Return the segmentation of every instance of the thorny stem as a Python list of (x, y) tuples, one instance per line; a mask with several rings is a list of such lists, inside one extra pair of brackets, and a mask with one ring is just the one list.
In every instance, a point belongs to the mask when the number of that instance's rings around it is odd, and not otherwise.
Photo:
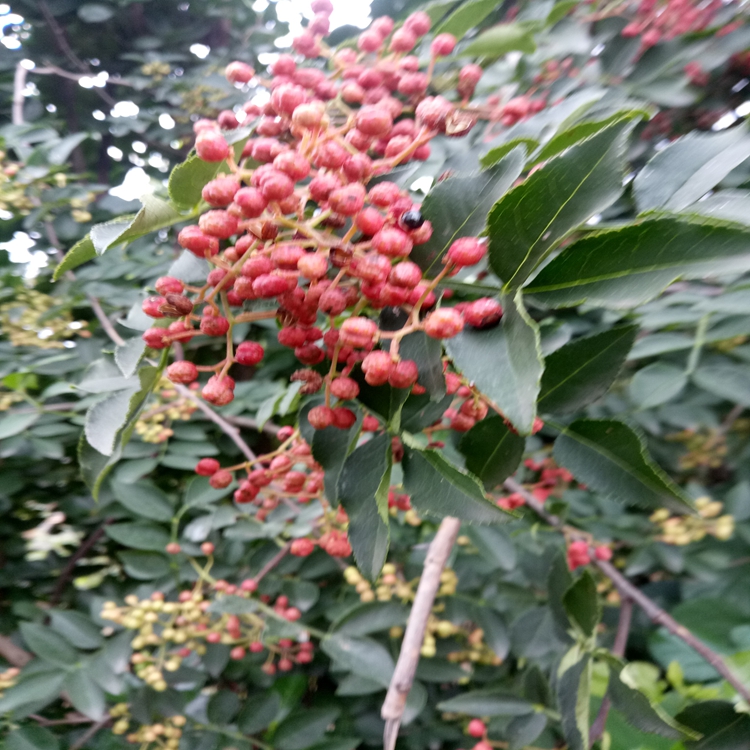
[[(682, 640), (702, 657), (727, 681), (746, 702), (750, 703), (750, 690), (733, 673), (718, 653), (714, 651), (697, 638), (685, 627), (679, 623), (634, 585), (609, 562), (597, 559), (592, 554), (592, 564), (596, 566), (611, 580), (623, 599), (629, 599), (640, 607), (653, 623), (662, 626), (669, 632)], [(506, 488), (523, 496), (527, 505), (552, 527), (563, 531), (564, 525), (560, 518), (547, 512), (544, 508), (543, 504), (514, 479), (508, 478), (504, 483)], [(580, 537), (586, 538), (581, 532)]]

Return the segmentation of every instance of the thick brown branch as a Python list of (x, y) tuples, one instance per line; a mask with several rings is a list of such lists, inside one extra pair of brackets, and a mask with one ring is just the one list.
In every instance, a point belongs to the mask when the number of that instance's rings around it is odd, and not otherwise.
[[(652, 622), (663, 627), (684, 642), (705, 659), (737, 692), (745, 701), (750, 702), (750, 691), (732, 672), (719, 654), (714, 651), (697, 638), (686, 628), (680, 624), (629, 581), (609, 562), (596, 559), (592, 553), (592, 563), (611, 579), (621, 597), (630, 599), (642, 609)], [(560, 518), (545, 511), (543, 504), (514, 479), (507, 479), (504, 484), (510, 490), (523, 496), (527, 505), (550, 525), (561, 530), (564, 525)]]
[(12, 125), (24, 125), (24, 91), (26, 83), (27, 69), (19, 62), (16, 66), (14, 76), (12, 107)]
[(440, 584), (440, 577), (459, 531), (460, 522), (457, 518), (445, 517), (441, 523), (437, 533), (429, 546), (423, 570), (408, 621), (399, 656), (381, 712), (382, 717), (386, 723), (384, 733), (384, 750), (394, 749), (409, 692), (412, 687), (426, 628), (436, 594)]
[(20, 668), (26, 665), (32, 658), (31, 654), (15, 644), (9, 637), (0, 635), (0, 656), (8, 662), (11, 666)]

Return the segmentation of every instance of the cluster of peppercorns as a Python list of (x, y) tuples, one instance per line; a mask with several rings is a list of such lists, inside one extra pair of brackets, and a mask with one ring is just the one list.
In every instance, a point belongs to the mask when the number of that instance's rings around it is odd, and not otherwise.
[[(221, 644), (231, 646), (230, 659), (241, 660), (248, 654), (268, 653), (261, 669), (268, 674), (291, 670), (294, 664), (310, 663), (315, 647), (301, 633), (299, 642), (286, 638), (275, 640), (263, 637), (267, 621), (262, 611), (237, 615), (211, 611), (211, 604), (228, 596), (250, 598), (258, 587), (258, 582), (251, 578), (234, 585), (222, 580), (212, 581), (212, 592), (206, 592), (200, 582), (193, 589), (180, 592), (176, 601), (167, 601), (162, 592), (154, 592), (149, 599), (139, 600), (135, 594), (126, 596), (124, 606), (119, 606), (114, 602), (105, 602), (101, 616), (137, 633), (132, 642), (133, 652), (131, 660), (135, 674), (158, 692), (167, 690), (164, 672), (175, 672), (190, 655), (203, 656), (206, 652), (206, 644)], [(273, 602), (269, 595), (261, 595), (258, 599), (266, 615), (293, 622), (301, 618), (301, 610), (290, 605), (287, 595), (278, 595)], [(213, 554), (213, 544), (204, 542), (204, 553)]]
[[(588, 541), (582, 540), (574, 540), (567, 545), (567, 560), (569, 568), (573, 570), (579, 567), (584, 567), (590, 563), (592, 558), (592, 548)], [(612, 549), (605, 545), (600, 544), (593, 547), (593, 554), (596, 560), (609, 561), (613, 557)]]
[(403, 601), (411, 601), (414, 597), (413, 582), (406, 581), (400, 573), (395, 565), (391, 563), (385, 563), (379, 577), (375, 583), (375, 590), (368, 580), (363, 577), (356, 567), (350, 566), (344, 572), (344, 579), (350, 585), (354, 586), (362, 602), (381, 601), (389, 601), (395, 597)]
[(682, 470), (689, 471), (700, 469), (712, 469), (720, 467), (725, 461), (728, 451), (725, 434), (719, 430), (709, 428), (700, 430), (686, 429), (666, 436), (667, 440), (684, 444), (688, 451), (679, 457), (679, 466)]
[[(536, 481), (526, 482), (526, 488), (539, 502), (544, 503), (550, 495), (560, 496), (574, 480), (573, 475), (567, 470), (556, 465), (553, 459), (546, 458), (539, 462), (530, 457), (523, 462), (528, 471), (540, 473)], [(515, 492), (506, 496), (500, 497), (497, 501), (498, 506), (506, 510), (511, 511), (524, 506), (527, 502), (521, 492)]]
[(721, 515), (724, 505), (705, 496), (694, 501), (699, 516), (673, 516), (668, 509), (661, 509), (655, 512), (650, 516), (650, 520), (661, 527), (660, 540), (667, 544), (682, 546), (702, 540), (707, 536), (712, 536), (723, 541), (731, 538), (734, 532), (734, 517), (728, 514)]
[(151, 725), (141, 725), (136, 731), (128, 733), (132, 720), (128, 703), (119, 703), (112, 707), (109, 712), (111, 717), (116, 720), (111, 728), (114, 735), (126, 735), (125, 739), (130, 743), (139, 744), (144, 748), (154, 743), (159, 747), (169, 750), (176, 750), (179, 746), (183, 731), (182, 729), (187, 723), (186, 717), (182, 715), (176, 715), (164, 718), (162, 722)]

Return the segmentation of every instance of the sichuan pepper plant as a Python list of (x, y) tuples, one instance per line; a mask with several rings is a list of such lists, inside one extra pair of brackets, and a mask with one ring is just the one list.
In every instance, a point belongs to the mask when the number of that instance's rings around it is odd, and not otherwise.
[[(415, 10), (397, 22), (385, 15), (340, 48), (326, 43), (332, 4), (314, 0), (308, 26), (265, 71), (240, 59), (226, 65), (225, 77), (245, 102), (194, 122), (194, 149), (136, 214), (95, 224), (54, 269), (59, 284), (74, 288), (87, 273), (146, 255), (152, 233), (171, 231), (181, 252), (172, 263), (151, 263), (141, 300), (115, 325), (95, 298), (91, 308), (110, 341), (76, 384), (88, 407), (76, 456), (86, 488), (70, 503), (102, 519), (65, 567), (47, 606), (16, 605), (20, 640), (3, 642), (0, 710), (19, 747), (271, 747), (284, 750), (402, 743), (412, 747), (740, 748), (748, 735), (747, 604), (738, 599), (743, 561), (747, 547), (748, 487), (737, 464), (747, 453), (744, 337), (748, 331), (745, 279), (750, 263), (743, 164), (750, 151), (741, 113), (715, 132), (693, 132), (720, 121), (693, 105), (731, 88), (749, 42), (739, 7), (715, 3), (528, 4), (507, 9), (483, 1)], [(65, 390), (49, 386), (39, 407), (38, 382), (15, 378), (5, 434), (23, 435), (39, 412), (12, 409), (21, 399), (52, 413)], [(91, 596), (63, 591), (78, 564), (92, 567)], [(53, 729), (78, 720), (88, 728), (56, 736)], [(108, 539), (117, 557), (89, 558)], [(198, 416), (217, 429), (211, 436), (189, 423)], [(48, 528), (65, 521), (45, 507)]]

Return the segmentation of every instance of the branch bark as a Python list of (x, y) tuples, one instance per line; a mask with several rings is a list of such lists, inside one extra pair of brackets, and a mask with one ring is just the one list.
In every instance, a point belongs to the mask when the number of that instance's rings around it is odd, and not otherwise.
[(23, 112), (24, 106), (24, 91), (26, 83), (27, 70), (19, 61), (15, 68), (13, 89), (12, 110), (12, 125), (24, 125), (24, 120)]
[(21, 668), (27, 664), (32, 658), (31, 654), (15, 644), (9, 637), (0, 635), (0, 656), (8, 662), (13, 667)]
[[(662, 626), (669, 632), (678, 637), (695, 651), (725, 679), (746, 702), (750, 703), (750, 690), (731, 671), (720, 655), (697, 638), (686, 628), (679, 623), (634, 585), (609, 562), (598, 559), (591, 553), (591, 562), (610, 578), (622, 598), (631, 600), (640, 607), (653, 623)], [(504, 484), (506, 488), (523, 496), (527, 505), (552, 527), (562, 529), (564, 524), (560, 518), (547, 512), (539, 501), (519, 483), (512, 479), (507, 479)]]
[(394, 750), (408, 695), (413, 683), (428, 620), (440, 582), (440, 577), (459, 531), (461, 521), (452, 517), (445, 517), (441, 523), (437, 533), (430, 544), (422, 573), (403, 639), (399, 656), (385, 699), (381, 712), (382, 717), (386, 723), (384, 733), (384, 750)]

